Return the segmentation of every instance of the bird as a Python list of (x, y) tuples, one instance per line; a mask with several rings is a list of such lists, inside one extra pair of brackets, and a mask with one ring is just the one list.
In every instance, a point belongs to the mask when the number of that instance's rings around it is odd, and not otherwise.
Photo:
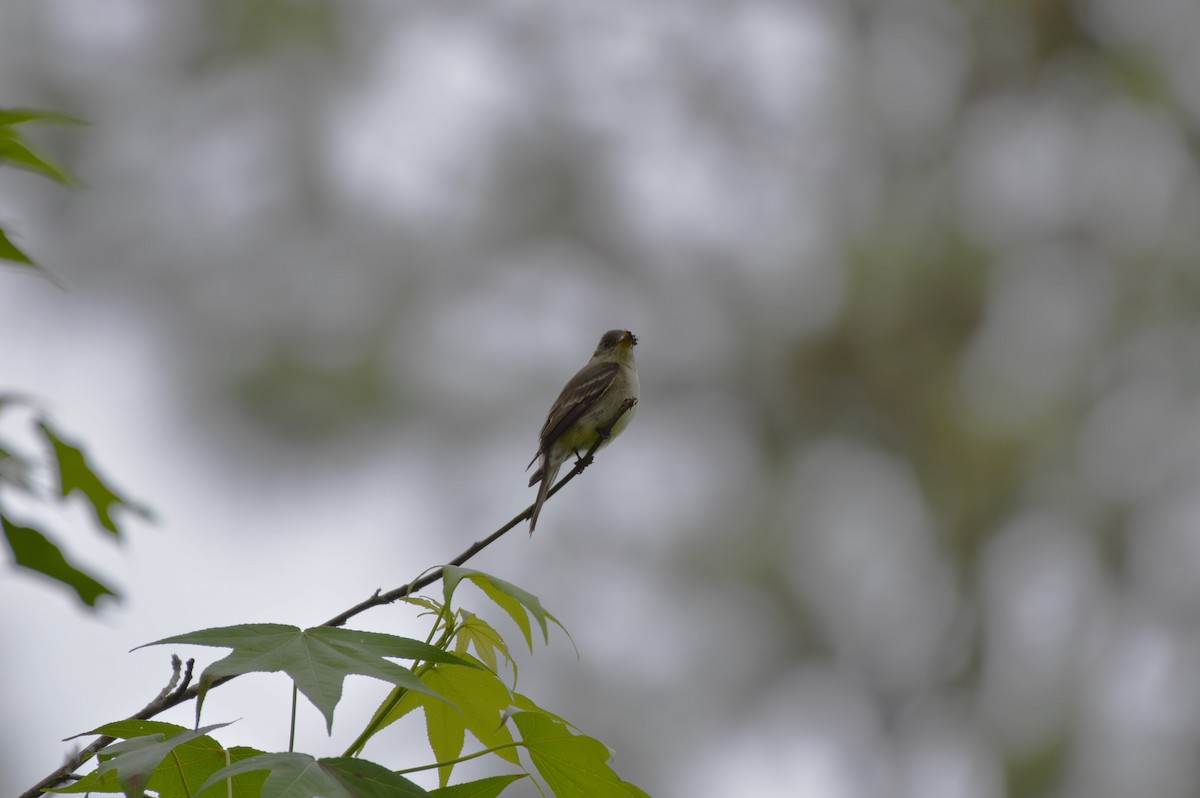
[(589, 362), (568, 381), (553, 404), (539, 435), (539, 448), (526, 470), (540, 460), (540, 465), (530, 479), (529, 486), (540, 483), (530, 518), (529, 533), (533, 533), (541, 510), (561, 466), (570, 453), (579, 457), (598, 443), (604, 447), (631, 422), (638, 399), (639, 385), (632, 349), (639, 341), (629, 330), (615, 329), (604, 333)]

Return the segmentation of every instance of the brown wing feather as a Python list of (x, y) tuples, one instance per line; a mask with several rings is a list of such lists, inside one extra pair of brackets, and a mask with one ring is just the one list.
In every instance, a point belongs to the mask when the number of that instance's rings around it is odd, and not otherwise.
[(574, 424), (591, 405), (610, 388), (620, 369), (620, 364), (611, 362), (586, 366), (569, 381), (555, 402), (541, 431), (540, 436), (541, 449), (544, 450)]

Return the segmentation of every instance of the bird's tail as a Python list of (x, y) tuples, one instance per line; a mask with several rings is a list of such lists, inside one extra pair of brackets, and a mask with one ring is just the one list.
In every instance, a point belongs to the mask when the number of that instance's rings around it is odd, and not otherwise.
[(548, 452), (543, 455), (541, 465), (531, 479), (530, 486), (540, 479), (537, 495), (531, 515), (529, 531), (530, 535), (534, 531), (539, 514), (557, 474), (558, 467), (551, 464)]

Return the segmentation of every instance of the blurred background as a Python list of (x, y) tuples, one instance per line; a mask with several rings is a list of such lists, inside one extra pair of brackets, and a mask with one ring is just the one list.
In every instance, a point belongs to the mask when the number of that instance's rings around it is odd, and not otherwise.
[[(536, 593), (573, 633), (522, 657), (519, 688), (614, 748), (616, 771), (659, 798), (712, 795), (929, 798), (1193, 796), (1200, 794), (1200, 190), (1200, 6), (1190, 0), (866, 0), (358, 2), (315, 0), (7, 0), (0, 9), (0, 105), (48, 108), (87, 118), (90, 128), (44, 130), (36, 140), (80, 175), (81, 191), (0, 169), (0, 220), (67, 288), (8, 269), (0, 274), (0, 388), (34, 394), (119, 488), (156, 509), (156, 524), (134, 522), (120, 548), (92, 532), (82, 509), (50, 524), (70, 553), (121, 588), (122, 601), (87, 615), (63, 589), (9, 569), (0, 578), (0, 793), (20, 793), (60, 763), (67, 737), (140, 709), (168, 680), (167, 650), (130, 648), (191, 629), (263, 620), (310, 625), (461, 552), (532, 501), (524, 471), (551, 400), (609, 327), (637, 332), (643, 400), (631, 429), (548, 506), (532, 540), (517, 529), (471, 563)], [(217, 735), (224, 743), (286, 748), (289, 687), (279, 675), (241, 678), (209, 697), (204, 722), (241, 721)], [(352, 678), (329, 740), (314, 709), (301, 708), (300, 750), (340, 753), (388, 687)], [(429, 761), (418, 724), (375, 739), (365, 756), (396, 767)], [(424, 625), (401, 606), (363, 615), (358, 626), (420, 636)], [(191, 705), (162, 718), (190, 724)]]

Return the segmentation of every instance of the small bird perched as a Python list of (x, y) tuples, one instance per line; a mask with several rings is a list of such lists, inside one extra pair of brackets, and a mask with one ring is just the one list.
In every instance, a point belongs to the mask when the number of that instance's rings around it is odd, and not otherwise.
[(637, 337), (627, 330), (610, 330), (603, 335), (589, 362), (569, 380), (552, 406), (540, 434), (539, 449), (529, 466), (540, 459), (540, 465), (531, 478), (529, 485), (541, 482), (530, 520), (530, 535), (534, 529), (544, 502), (562, 464), (570, 453), (578, 457), (600, 441), (602, 446), (611, 441), (628, 425), (636, 408), (639, 386), (632, 348), (637, 344)]

